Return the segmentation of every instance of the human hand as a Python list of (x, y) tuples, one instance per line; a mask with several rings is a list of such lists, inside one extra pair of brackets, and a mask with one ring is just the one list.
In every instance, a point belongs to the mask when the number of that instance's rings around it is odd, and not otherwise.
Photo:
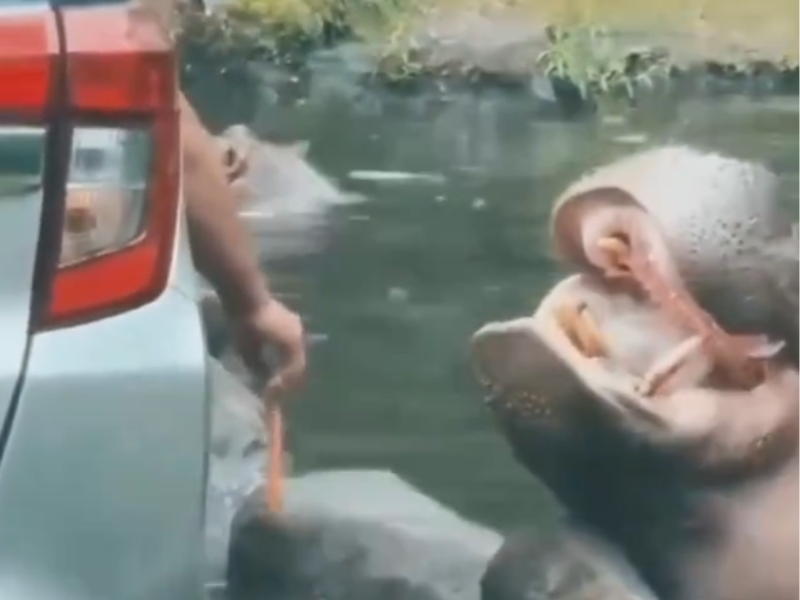
[[(256, 372), (269, 372), (268, 369), (273, 369), (264, 391), (269, 398), (281, 398), (286, 394), (297, 389), (303, 381), (307, 364), (304, 328), (301, 318), (276, 299), (269, 299), (250, 312), (231, 317), (237, 347), (246, 365)], [(279, 353), (280, 365), (265, 364), (263, 352), (265, 346), (274, 347)]]

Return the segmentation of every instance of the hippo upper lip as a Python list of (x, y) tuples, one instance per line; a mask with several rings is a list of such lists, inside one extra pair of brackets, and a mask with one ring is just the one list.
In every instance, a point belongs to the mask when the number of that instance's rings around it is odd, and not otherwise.
[[(474, 369), (479, 381), (491, 392), (495, 393), (509, 386), (508, 376), (513, 376), (514, 369), (520, 369), (520, 375), (525, 369), (526, 352), (509, 352), (502, 346), (508, 342), (508, 335), (513, 336), (520, 321), (495, 322), (485, 325), (473, 335), (471, 344)], [(505, 370), (506, 378), (502, 374), (502, 370)], [(498, 357), (498, 353), (503, 355)]]

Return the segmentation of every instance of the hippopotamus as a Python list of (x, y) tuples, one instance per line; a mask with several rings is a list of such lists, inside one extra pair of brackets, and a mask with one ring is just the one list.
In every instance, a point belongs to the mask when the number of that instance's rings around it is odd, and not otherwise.
[(281, 209), (300, 213), (323, 203), (340, 203), (345, 195), (327, 178), (314, 169), (308, 162), (309, 143), (302, 141), (283, 144), (278, 144), (258, 139), (246, 125), (236, 124), (225, 129), (217, 138), (228, 177), (243, 205), (256, 204), (272, 207), (275, 212)]
[(261, 248), (263, 257), (270, 259), (283, 258), (315, 252), (325, 243), (329, 213), (332, 207), (360, 200), (358, 196), (340, 190), (333, 181), (316, 170), (308, 161), (309, 145), (305, 142), (278, 144), (259, 139), (246, 125), (237, 124), (226, 128), (217, 138), (223, 164), (239, 205), (239, 215), (263, 241)]
[[(619, 548), (660, 600), (790, 600), (800, 593), (796, 564), (798, 560), (798, 381), (797, 370), (787, 361), (770, 358), (764, 380), (752, 390), (712, 388), (713, 358), (696, 335), (686, 335), (655, 303), (631, 297), (625, 290), (583, 273), (561, 281), (544, 300), (533, 316), (484, 326), (474, 335), (473, 348), (477, 371), (490, 390), (487, 402), (518, 460), (545, 484), (583, 527)], [(582, 328), (572, 326), (576, 319), (587, 321)]]
[(776, 202), (774, 177), (765, 169), (740, 161), (680, 148), (662, 148), (640, 154), (598, 170), (570, 188), (556, 203), (551, 224), (556, 251), (579, 271), (559, 282), (544, 298), (532, 316), (485, 325), (472, 338), (472, 352), (478, 376), (489, 389), (487, 403), (518, 461), (550, 488), (580, 529), (618, 549), (660, 600), (787, 600), (798, 597), (798, 436), (797, 309), (797, 232)]

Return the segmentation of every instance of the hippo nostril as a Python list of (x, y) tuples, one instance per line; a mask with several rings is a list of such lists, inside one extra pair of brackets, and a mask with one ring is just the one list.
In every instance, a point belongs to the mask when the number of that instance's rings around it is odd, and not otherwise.
[(475, 369), (475, 375), (478, 382), (482, 387), (486, 388), (490, 388), (493, 384), (490, 378), (484, 375), (479, 369)]
[(236, 162), (237, 158), (237, 153), (232, 147), (228, 146), (224, 153), (224, 160), (225, 166), (230, 168), (233, 167)]

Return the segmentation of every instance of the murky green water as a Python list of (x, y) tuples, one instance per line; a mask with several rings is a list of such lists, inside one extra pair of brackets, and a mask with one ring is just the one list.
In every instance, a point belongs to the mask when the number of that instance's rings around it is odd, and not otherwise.
[[(485, 321), (528, 312), (559, 271), (548, 253), (546, 222), (550, 201), (583, 169), (652, 143), (678, 140), (764, 161), (783, 176), (785, 198), (797, 216), (798, 162), (798, 115), (796, 98), (762, 101), (737, 98), (698, 100), (578, 123), (536, 119), (525, 99), (492, 95), (394, 101), (335, 96), (261, 107), (255, 129), (274, 139), (309, 139), (312, 159), (323, 171), (340, 179), (344, 186), (367, 193), (368, 202), (335, 208), (330, 219), (330, 241), (323, 251), (268, 267), (276, 286), (302, 311), (311, 332), (325, 337), (313, 348), (309, 387), (292, 409), (293, 447), (300, 468), (372, 467), (393, 469), (438, 499), (481, 521), (504, 527), (545, 520), (552, 507), (545, 492), (514, 463), (481, 404), (481, 392), (471, 375), (466, 358), (468, 336)], [(356, 169), (427, 172), (444, 175), (445, 184), (349, 182), (345, 174)]]

